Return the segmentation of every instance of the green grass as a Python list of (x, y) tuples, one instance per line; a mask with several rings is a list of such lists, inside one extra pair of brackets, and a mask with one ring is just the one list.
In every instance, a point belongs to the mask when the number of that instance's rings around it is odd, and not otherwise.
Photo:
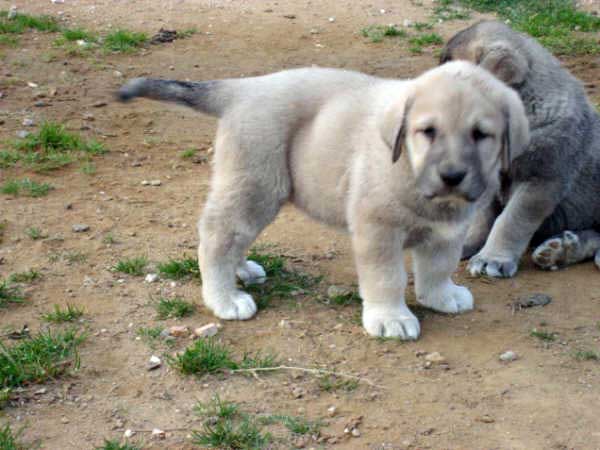
[(197, 33), (198, 32), (197, 28), (193, 27), (191, 28), (186, 29), (177, 32), (177, 37), (178, 39), (182, 38), (183, 39), (188, 38)]
[(78, 159), (85, 158), (107, 152), (102, 144), (96, 141), (83, 139), (80, 135), (67, 131), (64, 125), (53, 122), (44, 122), (37, 133), (33, 133), (22, 139), (12, 142), (13, 151), (0, 151), (0, 167), (6, 168), (11, 167), (21, 162), (24, 166), (37, 172), (44, 172), (54, 170), (69, 164)]
[(219, 372), (229, 369), (237, 369), (239, 366), (232, 358), (230, 350), (214, 339), (210, 338), (197, 340), (193, 345), (186, 348), (184, 352), (174, 357), (167, 357), (169, 364), (185, 375), (201, 375)]
[(122, 443), (118, 440), (106, 440), (103, 445), (99, 447), (95, 447), (95, 450), (142, 450), (142, 447), (136, 444), (133, 444), (129, 442)]
[(103, 237), (102, 242), (103, 244), (110, 245), (117, 243), (117, 241), (115, 237), (114, 237), (112, 233), (108, 233)]
[(159, 325), (155, 327), (140, 327), (136, 332), (137, 336), (138, 336), (148, 345), (154, 349), (156, 340), (161, 337), (161, 332), (165, 329)]
[(338, 295), (328, 298), (329, 303), (335, 305), (339, 306), (358, 305), (362, 304), (362, 300), (358, 292), (353, 291), (346, 294)]
[(266, 273), (267, 279), (265, 283), (248, 285), (244, 289), (253, 296), (259, 309), (267, 307), (273, 299), (288, 297), (295, 293), (302, 293), (310, 295), (320, 282), (322, 277), (316, 277), (306, 274), (286, 269), (284, 258), (278, 255), (266, 253), (259, 253), (253, 249), (248, 256), (248, 259), (256, 262), (262, 266)]
[(4, 194), (16, 196), (24, 195), (31, 197), (41, 197), (47, 195), (49, 191), (53, 188), (49, 183), (40, 183), (33, 181), (28, 178), (20, 180), (9, 180), (0, 186), (0, 192)]
[(165, 263), (158, 264), (158, 272), (165, 278), (177, 280), (189, 277), (201, 279), (197, 258), (186, 258), (180, 259), (172, 259)]
[(426, 30), (430, 30), (433, 28), (433, 24), (425, 22), (415, 22), (412, 26), (415, 30), (420, 32)]
[(135, 276), (144, 276), (144, 270), (147, 266), (148, 262), (147, 258), (143, 257), (135, 257), (118, 261), (114, 268), (115, 271)]
[(0, 34), (0, 46), (15, 47), (19, 45), (20, 39), (16, 36), (5, 34)]
[(438, 34), (434, 32), (430, 33), (424, 33), (410, 38), (409, 41), (410, 46), (409, 49), (412, 53), (418, 54), (422, 53), (423, 47), (429, 47), (435, 45), (440, 45), (444, 43), (443, 38)]
[(67, 41), (72, 42), (82, 40), (88, 42), (96, 42), (97, 40), (96, 35), (82, 28), (77, 28), (73, 29), (66, 29), (62, 31), (62, 37)]
[(267, 424), (280, 423), (292, 433), (295, 435), (305, 435), (318, 436), (323, 425), (322, 421), (312, 421), (302, 417), (276, 414), (274, 415), (261, 416), (258, 421), (263, 424)]
[(9, 283), (30, 283), (40, 278), (41, 274), (37, 271), (31, 268), (29, 271), (11, 274), (8, 279)]
[(600, 17), (594, 16), (584, 11), (577, 10), (573, 1), (569, 0), (550, 0), (540, 1), (518, 0), (459, 0), (460, 4), (482, 12), (496, 12), (501, 19), (510, 20), (510, 25), (517, 30), (524, 32), (538, 39), (543, 45), (556, 54), (577, 55), (600, 53), (600, 44), (596, 36), (587, 36), (582, 33), (600, 31)]
[(159, 298), (155, 304), (158, 319), (163, 320), (170, 318), (181, 318), (192, 315), (196, 309), (195, 305), (180, 298), (175, 298), (171, 299), (165, 298)]
[(196, 149), (192, 148), (184, 150), (180, 153), (180, 157), (183, 159), (188, 159), (193, 157), (196, 153)]
[(45, 237), (40, 229), (36, 227), (31, 227), (24, 230), (28, 237), (29, 237), (33, 240), (38, 240)]
[(0, 427), (0, 450), (25, 450), (30, 447), (20, 442), (20, 438), (23, 430), (22, 429), (16, 432), (13, 431), (9, 424), (5, 424), (7, 425)]
[(242, 359), (239, 365), (239, 368), (243, 369), (266, 368), (270, 367), (274, 367), (278, 365), (278, 363), (276, 355), (268, 354), (262, 355), (259, 350), (257, 353), (253, 355), (248, 353), (244, 354)]
[(319, 386), (321, 390), (328, 392), (333, 392), (340, 391), (349, 392), (353, 391), (358, 388), (359, 384), (358, 380), (339, 378), (334, 375), (325, 375), (319, 378)]
[(67, 304), (65, 308), (61, 309), (59, 305), (54, 305), (54, 310), (51, 312), (45, 313), (42, 315), (42, 319), (48, 322), (57, 323), (73, 322), (83, 316), (84, 310), (76, 306), (69, 304)]
[(575, 353), (575, 358), (579, 360), (592, 361), (600, 361), (600, 353), (596, 351), (590, 350), (580, 350)]
[(241, 412), (239, 406), (232, 402), (222, 401), (216, 394), (211, 401), (207, 403), (198, 402), (193, 410), (204, 419), (202, 430), (192, 432), (193, 443), (204, 448), (259, 450), (266, 448), (271, 440), (270, 434), (262, 432), (258, 422), (251, 416)]
[(454, 4), (454, 0), (436, 0), (435, 5), (433, 9), (433, 16), (436, 20), (440, 21), (463, 20), (469, 19), (471, 16), (469, 11), (461, 8), (457, 8)]
[(40, 333), (36, 336), (21, 340), (9, 347), (0, 341), (0, 388), (17, 387), (32, 383), (39, 383), (51, 378), (55, 378), (65, 373), (69, 367), (77, 368), (79, 364), (78, 347), (83, 341), (85, 337), (72, 330), (56, 332), (49, 331)]
[(114, 52), (123, 52), (121, 53), (133, 52), (146, 43), (148, 39), (146, 34), (124, 30), (117, 30), (112, 32), (104, 37), (103, 45), (106, 50)]
[(6, 387), (8, 388), (4, 388), (0, 389), (0, 411), (7, 405), (11, 398), (12, 390), (13, 389)]
[(54, 32), (59, 31), (60, 27), (56, 19), (46, 15), (37, 16), (33, 15), (18, 13), (12, 19), (8, 19), (8, 11), (0, 11), (0, 34), (21, 34), (28, 30), (34, 30), (45, 32)]
[(5, 308), (12, 304), (21, 304), (24, 302), (25, 298), (18, 286), (14, 286), (10, 281), (0, 279), (0, 309)]
[(535, 337), (543, 341), (550, 342), (555, 341), (557, 333), (553, 332), (549, 332), (544, 330), (538, 330), (534, 328), (534, 329), (531, 330), (530, 335), (531, 337)]
[(83, 174), (88, 175), (92, 175), (96, 174), (97, 168), (96, 170), (96, 165), (92, 162), (87, 162), (83, 163), (80, 169)]
[(362, 29), (361, 34), (365, 37), (369, 38), (371, 42), (377, 43), (382, 41), (386, 37), (406, 37), (406, 33), (403, 29), (399, 29), (394, 25), (372, 25)]
[(7, 224), (5, 221), (1, 221), (3, 222), (0, 222), (0, 243), (2, 243), (6, 230)]

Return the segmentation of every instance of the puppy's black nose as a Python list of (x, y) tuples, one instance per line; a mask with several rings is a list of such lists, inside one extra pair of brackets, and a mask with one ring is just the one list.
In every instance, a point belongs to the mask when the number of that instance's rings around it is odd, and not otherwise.
[(465, 177), (467, 173), (465, 170), (455, 169), (446, 169), (440, 172), (440, 177), (445, 184), (450, 187), (456, 187), (462, 182)]

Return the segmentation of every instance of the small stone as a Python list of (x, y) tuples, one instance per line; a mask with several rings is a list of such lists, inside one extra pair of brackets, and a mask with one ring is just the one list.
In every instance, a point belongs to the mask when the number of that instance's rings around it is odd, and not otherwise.
[(130, 429), (126, 429), (123, 435), (126, 438), (130, 438), (134, 436), (136, 432)]
[(320, 30), (316, 28), (312, 28), (310, 31), (310, 34), (319, 34), (320, 32)]
[(160, 358), (154, 355), (152, 355), (149, 360), (148, 365), (148, 367), (147, 367), (149, 371), (155, 370), (161, 366), (161, 362)]
[(17, 10), (16, 6), (11, 6), (9, 11), (7, 15), (7, 19), (10, 20), (11, 20), (15, 18), (17, 14)]
[(330, 406), (327, 410), (328, 416), (330, 417), (334, 417), (337, 413), (337, 407), (335, 406)]
[(438, 352), (434, 352), (430, 353), (425, 356), (425, 360), (428, 362), (434, 363), (441, 364), (446, 362), (446, 359)]
[(89, 121), (93, 121), (95, 120), (95, 116), (91, 113), (84, 113), (83, 116), (83, 120)]
[(35, 108), (36, 107), (45, 107), (50, 105), (46, 102), (42, 101), (38, 101), (34, 103)]
[(329, 17), (328, 21), (331, 23), (335, 22), (335, 17)]
[(380, 14), (382, 14), (382, 15), (386, 13), (386, 10), (384, 9), (380, 9)]
[(291, 328), (291, 324), (289, 320), (283, 319), (279, 322), (279, 327), (283, 329), (289, 329)]
[(150, 181), (146, 180), (144, 180), (140, 183), (144, 186), (146, 186), (150, 185)]
[(172, 326), (168, 329), (170, 337), (171, 336), (178, 337), (183, 337), (188, 335), (189, 334), (189, 330), (187, 326)]
[(304, 448), (309, 444), (310, 438), (310, 437), (305, 435), (301, 435), (301, 436), (296, 437), (293, 442), (294, 449), (295, 448), (301, 449)]
[(28, 137), (30, 134), (31, 133), (25, 130), (20, 130), (16, 132), (16, 136), (19, 138), (23, 139)]
[(194, 335), (203, 338), (215, 336), (218, 332), (220, 325), (218, 324), (213, 323), (209, 323), (194, 330)]
[(61, 419), (61, 423), (66, 424), (68, 424), (70, 422), (69, 419), (64, 416)]
[(123, 77), (123, 73), (119, 71), (115, 70), (113, 73), (114, 76), (118, 78), (119, 78)]
[(297, 386), (292, 389), (292, 396), (296, 399), (302, 398), (304, 395), (304, 389), (301, 389), (303, 388)]
[(77, 233), (81, 232), (85, 232), (89, 230), (90, 228), (90, 226), (86, 224), (74, 224), (72, 227), (73, 232), (77, 232)]
[(327, 296), (331, 299), (339, 297), (342, 297), (351, 294), (351, 290), (343, 286), (332, 285), (328, 287), (327, 292)]
[(518, 355), (513, 351), (510, 351), (510, 350), (501, 354), (499, 357), (500, 360), (506, 362), (510, 362), (515, 360), (518, 359)]
[(145, 277), (145, 282), (149, 283), (153, 283), (159, 280), (159, 275), (155, 273), (148, 273)]
[(359, 429), (357, 428), (353, 428), (351, 432), (351, 435), (354, 437), (360, 437), (361, 435), (361, 433)]
[(165, 431), (162, 430), (157, 428), (154, 428), (151, 433), (151, 438), (154, 439), (159, 440), (163, 440), (166, 438), (166, 434)]
[(152, 186), (160, 186), (162, 184), (160, 180), (151, 180), (149, 184)]
[(39, 85), (33, 82), (28, 82), (27, 85), (32, 88), (36, 88), (40, 86)]
[(478, 418), (477, 417), (477, 421), (484, 423), (494, 423), (495, 421), (496, 420), (492, 417), (486, 414)]
[(97, 108), (106, 106), (108, 103), (104, 101), (100, 101), (93, 103), (92, 106), (93, 107)]
[(283, 18), (289, 19), (291, 20), (296, 19), (296, 15), (294, 14), (287, 14), (282, 16), (285, 17)]
[(403, 26), (405, 27), (409, 27), (412, 26), (413, 22), (409, 19), (405, 19), (403, 22)]
[(138, 160), (131, 162), (131, 167), (140, 167), (142, 166), (142, 162)]
[(33, 119), (29, 118), (25, 118), (22, 123), (23, 126), (28, 126), (30, 127), (35, 126), (35, 123)]

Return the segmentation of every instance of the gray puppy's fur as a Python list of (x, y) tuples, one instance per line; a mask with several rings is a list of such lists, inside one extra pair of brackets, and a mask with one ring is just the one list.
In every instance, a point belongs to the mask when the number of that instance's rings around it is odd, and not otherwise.
[(560, 62), (534, 39), (518, 32), (499, 22), (483, 21), (463, 30), (450, 39), (441, 55), (441, 63), (454, 60), (467, 60), (480, 65), (517, 90), (526, 108), (531, 130), (531, 141), (529, 150), (516, 159), (512, 167), (512, 184), (507, 203), (500, 205), (492, 203), (489, 208), (481, 210), (469, 231), (463, 256), (468, 257), (477, 252), (470, 260), (469, 269), (472, 274), (486, 274), (491, 276), (510, 277), (516, 273), (519, 260), (530, 243), (538, 244), (548, 239), (533, 252), (533, 260), (540, 267), (548, 269), (594, 257), (600, 264), (600, 234), (593, 230), (600, 224), (600, 119), (587, 97), (580, 82), (561, 66)]
[(420, 331), (419, 322), (405, 304), (404, 293), (407, 280), (403, 262), (403, 248), (413, 249), (417, 301), (426, 306), (450, 314), (472, 309), (474, 300), (468, 289), (454, 284), (450, 278), (458, 263), (469, 220), (483, 191), (498, 191), (500, 164), (508, 165), (507, 154), (519, 155), (528, 143), (528, 126), (523, 106), (515, 92), (484, 70), (468, 62), (456, 62), (434, 69), (413, 80), (389, 80), (343, 70), (312, 68), (289, 70), (259, 77), (192, 83), (164, 80), (138, 79), (128, 82), (118, 93), (122, 100), (141, 97), (177, 102), (220, 118), (215, 145), (214, 173), (208, 198), (199, 223), (199, 263), (203, 278), (203, 302), (221, 319), (248, 319), (257, 312), (252, 297), (236, 287), (236, 275), (245, 283), (264, 281), (264, 268), (244, 257), (247, 250), (262, 229), (272, 221), (285, 201), (290, 201), (316, 219), (351, 230), (363, 307), (363, 325), (371, 335), (416, 339)]

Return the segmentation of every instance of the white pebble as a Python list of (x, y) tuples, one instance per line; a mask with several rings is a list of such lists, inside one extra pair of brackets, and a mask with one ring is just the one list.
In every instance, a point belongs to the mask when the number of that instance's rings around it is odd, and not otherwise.
[(518, 355), (513, 351), (510, 351), (510, 350), (503, 353), (499, 356), (499, 359), (502, 361), (509, 362), (518, 359)]
[(145, 282), (149, 283), (153, 283), (159, 280), (159, 275), (155, 273), (150, 273), (145, 276)]

